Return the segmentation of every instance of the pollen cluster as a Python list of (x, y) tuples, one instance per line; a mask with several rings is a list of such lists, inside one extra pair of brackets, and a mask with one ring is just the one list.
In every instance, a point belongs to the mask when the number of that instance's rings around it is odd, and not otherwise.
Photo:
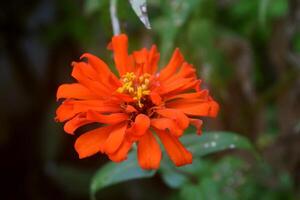
[(132, 72), (127, 72), (126, 74), (122, 76), (121, 81), (123, 85), (117, 89), (117, 92), (131, 95), (132, 96), (134, 100), (136, 100), (139, 107), (142, 108), (143, 106), (142, 101), (143, 97), (150, 94), (149, 85), (150, 81), (149, 79), (151, 75), (147, 73), (145, 73), (140, 76), (136, 76), (136, 74)]

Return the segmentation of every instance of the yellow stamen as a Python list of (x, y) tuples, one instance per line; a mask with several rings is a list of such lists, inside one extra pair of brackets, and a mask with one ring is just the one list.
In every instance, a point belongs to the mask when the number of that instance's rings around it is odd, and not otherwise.
[(132, 72), (127, 72), (126, 74), (122, 76), (121, 80), (123, 84), (122, 86), (117, 89), (117, 92), (120, 93), (124, 93), (128, 94), (132, 96), (134, 100), (136, 100), (139, 107), (143, 107), (143, 105), (141, 102), (143, 97), (150, 94), (149, 86), (150, 80), (148, 79), (152, 76), (151, 75), (146, 73), (142, 75), (137, 78), (135, 74)]

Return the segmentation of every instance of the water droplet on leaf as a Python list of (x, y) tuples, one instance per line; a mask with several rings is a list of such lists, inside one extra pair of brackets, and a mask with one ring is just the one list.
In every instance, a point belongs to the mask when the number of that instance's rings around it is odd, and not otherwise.
[(216, 146), (216, 142), (214, 141), (212, 141), (211, 144), (212, 147), (215, 147)]

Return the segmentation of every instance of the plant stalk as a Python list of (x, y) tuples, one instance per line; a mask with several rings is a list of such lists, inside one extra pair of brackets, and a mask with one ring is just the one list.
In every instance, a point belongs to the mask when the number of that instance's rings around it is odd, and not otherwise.
[(120, 33), (120, 26), (117, 14), (117, 0), (110, 0), (110, 13), (112, 26), (113, 30), (113, 34), (115, 35), (119, 35)]

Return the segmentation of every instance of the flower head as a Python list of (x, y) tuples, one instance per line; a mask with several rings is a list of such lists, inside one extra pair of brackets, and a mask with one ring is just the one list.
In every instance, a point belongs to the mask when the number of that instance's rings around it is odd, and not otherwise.
[(57, 99), (65, 99), (56, 111), (56, 119), (60, 122), (65, 122), (64, 131), (71, 134), (80, 127), (88, 124), (97, 123), (102, 126), (86, 132), (79, 136), (75, 143), (75, 148), (81, 159), (99, 153), (105, 153), (112, 161), (119, 162), (125, 160), (133, 144), (137, 143), (137, 153), (139, 164), (143, 169), (156, 169), (160, 166), (161, 154), (161, 148), (157, 140), (159, 138), (168, 155), (176, 166), (192, 163), (192, 155), (182, 144), (179, 139), (188, 125), (194, 125), (197, 129), (197, 133), (201, 133), (202, 121), (197, 118), (205, 116), (216, 117), (219, 107), (206, 90), (200, 88), (201, 80), (197, 79), (195, 69), (185, 61), (179, 49), (175, 50), (168, 64), (162, 70), (157, 71), (159, 58), (159, 54), (154, 44), (149, 51), (144, 48), (129, 55), (127, 51), (128, 40), (126, 35), (122, 34), (114, 37), (108, 47), (114, 54), (114, 61), (119, 75), (112, 73), (106, 63), (94, 55), (86, 53), (81, 56), (82, 61), (72, 63), (73, 68), (72, 75), (77, 81), (76, 83), (64, 84), (59, 87), (57, 93)]

